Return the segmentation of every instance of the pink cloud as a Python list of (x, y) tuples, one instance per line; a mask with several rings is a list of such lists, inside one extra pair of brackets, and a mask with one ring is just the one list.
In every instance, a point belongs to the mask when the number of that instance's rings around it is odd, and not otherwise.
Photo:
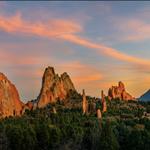
[(96, 73), (90, 75), (86, 75), (82, 76), (84, 75), (76, 77), (73, 78), (75, 82), (83, 83), (84, 82), (88, 82), (100, 80), (102, 79), (102, 75), (100, 74), (94, 74)]
[(87, 64), (84, 64), (78, 61), (73, 61), (75, 62), (70, 62), (64, 63), (58, 66), (59, 69), (60, 67), (63, 72), (65, 70), (70, 73), (73, 80), (76, 84), (81, 84), (89, 82), (94, 81), (102, 80), (104, 75), (103, 76), (102, 72), (100, 72), (97, 68)]
[[(10, 33), (17, 33), (30, 34), (38, 36), (46, 37), (50, 38), (55, 37), (60, 38), (64, 40), (69, 41), (76, 44), (86, 47), (90, 48), (96, 52), (110, 57), (114, 58), (118, 60), (132, 63), (140, 65), (150, 65), (150, 61), (140, 58), (128, 55), (118, 51), (118, 50), (112, 48), (101, 44), (97, 44), (86, 39), (75, 35), (75, 33), (78, 33), (82, 31), (82, 27), (78, 24), (74, 22), (63, 20), (50, 20), (50, 21), (46, 23), (38, 22), (28, 22), (22, 19), (20, 14), (18, 13), (16, 16), (12, 17), (6, 17), (0, 16), (0, 29)], [(144, 31), (144, 32), (148, 31), (149, 27), (149, 26), (145, 28), (143, 26), (140, 30)], [(137, 24), (133, 22), (128, 25), (129, 26), (135, 28), (133, 27)], [(141, 24), (137, 25), (139, 27), (140, 25)]]
[[(136, 17), (134, 19), (132, 18), (133, 19), (125, 18), (114, 18), (114, 27), (118, 30), (122, 32), (122, 37), (120, 38), (124, 41), (139, 41), (147, 39), (150, 39), (150, 23), (143, 21), (143, 20)], [(141, 18), (143, 17), (141, 16), (140, 16)], [(146, 18), (145, 19), (146, 21)]]
[[(78, 61), (69, 61), (65, 63), (63, 61), (60, 65), (60, 63), (56, 63), (57, 61), (58, 60), (53, 60), (53, 63), (56, 65), (52, 66), (55, 68), (55, 72), (61, 74), (65, 71), (70, 75), (72, 79), (75, 84), (79, 85), (91, 82), (92, 81), (98, 81), (102, 80), (104, 75), (98, 70), (94, 67), (86, 64), (84, 64)], [(29, 77), (29, 78), (33, 77), (34, 78), (39, 78), (41, 79), (43, 75), (44, 71), (44, 69), (48, 66), (43, 66), (45, 67), (40, 67), (37, 69), (33, 69), (27, 68), (29, 69), (24, 69), (24, 68), (20, 70), (21, 69), (17, 69), (13, 70), (14, 74), (17, 76), (19, 76), (27, 78)]]
[(8, 65), (6, 64), (10, 65), (8, 64), (15, 65), (13, 64), (18, 65), (31, 65), (40, 64), (40, 63), (42, 59), (41, 57), (25, 56), (19, 56), (13, 53), (14, 52), (7, 51), (0, 49), (0, 57), (1, 63)]
[(82, 63), (79, 61), (69, 61), (69, 62), (58, 64), (56, 64), (56, 71), (59, 70), (59, 74), (60, 73), (64, 72), (64, 70), (69, 73), (73, 81), (76, 85), (79, 85), (91, 82), (91, 81), (95, 81), (102, 80), (104, 76), (101, 71), (99, 71), (96, 67), (86, 64)]
[(136, 57), (128, 55), (118, 51), (117, 50), (110, 47), (105, 46), (101, 44), (97, 44), (85, 39), (78, 37), (74, 35), (69, 35), (69, 34), (67, 35), (62, 35), (63, 40), (64, 39), (80, 45), (84, 46), (89, 48), (96, 49), (97, 52), (105, 55), (108, 56), (115, 58), (118, 60), (129, 62), (141, 65), (150, 65), (150, 61), (148, 60), (143, 59)]
[(18, 14), (12, 17), (6, 17), (0, 16), (0, 29), (10, 33), (14, 33), (19, 32), (21, 33), (32, 34), (45, 37), (52, 37), (57, 36), (62, 34), (78, 32), (81, 30), (81, 27), (73, 22), (65, 20), (50, 20), (50, 21), (46, 23), (38, 22), (34, 23), (28, 22), (22, 19), (20, 13), (16, 13)]

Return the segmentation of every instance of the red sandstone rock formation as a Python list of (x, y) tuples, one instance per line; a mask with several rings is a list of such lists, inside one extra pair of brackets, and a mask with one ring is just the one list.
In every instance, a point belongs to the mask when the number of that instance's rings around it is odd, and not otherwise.
[(17, 90), (15, 86), (10, 82), (4, 74), (0, 73), (0, 117), (12, 116), (21, 115), (22, 113), (22, 108), (24, 104), (20, 101), (19, 95)]
[(98, 108), (96, 112), (98, 121), (99, 128), (102, 129), (102, 119), (101, 121), (102, 117), (102, 114), (100, 109)]
[(133, 98), (128, 92), (127, 93), (124, 85), (121, 81), (118, 83), (118, 86), (113, 86), (110, 88), (109, 88), (108, 92), (108, 96), (109, 100), (119, 98), (117, 99), (124, 100), (135, 100), (134, 96)]
[(97, 109), (97, 118), (100, 119), (102, 118), (102, 114), (100, 109)]
[(25, 105), (30, 109), (28, 110), (32, 110), (33, 108), (33, 103), (30, 101), (28, 101)]
[(88, 112), (88, 104), (86, 98), (85, 92), (83, 88), (82, 101), (82, 108), (83, 114), (89, 113)]
[(56, 75), (53, 67), (47, 67), (45, 70), (43, 77), (42, 83), (42, 87), (39, 95), (37, 101), (38, 99), (37, 105), (39, 108), (42, 107), (46, 106), (48, 103), (52, 103), (57, 101), (57, 99), (64, 100), (68, 95), (70, 91), (75, 91), (74, 85), (73, 84), (70, 78), (67, 73), (64, 73), (59, 77), (57, 73)]
[(102, 112), (106, 112), (107, 110), (107, 106), (104, 93), (103, 94), (103, 90), (101, 91), (101, 95), (102, 107)]

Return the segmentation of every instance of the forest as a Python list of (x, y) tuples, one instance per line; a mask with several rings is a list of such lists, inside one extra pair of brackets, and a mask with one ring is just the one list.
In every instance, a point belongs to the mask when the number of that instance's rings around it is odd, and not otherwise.
[[(83, 115), (82, 110), (80, 107), (69, 108), (65, 107), (63, 103), (49, 104), (44, 108), (33, 110), (26, 110), (23, 116), (10, 117), (0, 120), (0, 149), (3, 150), (127, 150), (148, 150), (150, 147), (150, 122), (149, 118), (144, 113), (150, 113), (150, 103), (130, 101), (113, 100), (109, 101), (107, 100), (108, 111), (102, 115), (102, 119), (98, 119), (95, 112)], [(100, 102), (97, 102), (96, 107), (101, 108)], [(53, 111), (54, 106), (56, 111)]]

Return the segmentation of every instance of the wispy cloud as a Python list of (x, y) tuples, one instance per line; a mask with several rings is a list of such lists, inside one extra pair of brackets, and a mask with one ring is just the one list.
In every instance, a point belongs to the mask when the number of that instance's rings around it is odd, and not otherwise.
[(16, 33), (16, 32), (28, 34), (33, 34), (38, 36), (51, 37), (58, 36), (58, 35), (70, 33), (71, 34), (77, 32), (79, 32), (81, 29), (81, 27), (73, 22), (65, 20), (51, 20), (46, 23), (38, 22), (34, 23), (28, 22), (22, 19), (20, 13), (17, 13), (15, 16), (11, 17), (6, 17), (0, 16), (0, 29), (10, 33)]
[(59, 64), (55, 63), (56, 67), (57, 70), (57, 67), (60, 73), (64, 72), (64, 70), (70, 74), (75, 84), (79, 85), (87, 83), (91, 83), (91, 81), (95, 81), (102, 80), (104, 76), (101, 71), (96, 68), (96, 67), (86, 64), (83, 63), (79, 61), (66, 61), (68, 62), (64, 62), (60, 64), (59, 62)]
[(4, 50), (5, 49), (0, 49), (0, 56), (1, 64), (10, 65), (35, 65), (40, 64), (41, 60), (47, 59), (45, 58), (40, 57), (28, 56), (19, 56), (16, 54), (12, 52)]
[(136, 57), (128, 55), (118, 51), (117, 50), (110, 47), (105, 46), (100, 44), (96, 44), (90, 41), (79, 37), (74, 35), (62, 35), (63, 38), (67, 40), (75, 43), (89, 48), (96, 49), (98, 53), (105, 54), (103, 55), (109, 56), (115, 58), (119, 60), (133, 63), (141, 65), (150, 65), (150, 61), (148, 60), (143, 59)]
[[(76, 33), (80, 33), (82, 31), (82, 27), (78, 24), (74, 22), (63, 20), (50, 20), (49, 22), (45, 23), (43, 23), (39, 21), (35, 23), (26, 21), (22, 19), (20, 13), (18, 13), (18, 14), (12, 17), (6, 17), (0, 16), (0, 29), (10, 33), (19, 33), (30, 34), (38, 36), (46, 37), (51, 38), (60, 38), (64, 40), (69, 41), (76, 44), (86, 47), (90, 48), (96, 52), (110, 57), (114, 58), (118, 60), (132, 63), (140, 65), (150, 65), (150, 61), (140, 58), (128, 55), (129, 54), (125, 54), (115, 49), (101, 44), (97, 44), (91, 41), (76, 35)], [(145, 32), (148, 31), (149, 27), (149, 26), (145, 28), (147, 29), (141, 29)], [(134, 27), (134, 23), (132, 23), (129, 25)]]
[[(122, 37), (124, 41), (139, 41), (147, 39), (150, 39), (150, 23), (146, 22), (145, 22), (141, 19), (119, 19), (118, 24), (118, 29), (124, 33), (123, 37)], [(126, 31), (126, 33), (123, 32)]]

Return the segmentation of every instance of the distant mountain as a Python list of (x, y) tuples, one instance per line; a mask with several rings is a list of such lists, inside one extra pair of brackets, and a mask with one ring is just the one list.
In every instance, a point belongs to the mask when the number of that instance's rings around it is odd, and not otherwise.
[(141, 101), (146, 101), (144, 102), (150, 101), (150, 89), (142, 95), (139, 99)]

